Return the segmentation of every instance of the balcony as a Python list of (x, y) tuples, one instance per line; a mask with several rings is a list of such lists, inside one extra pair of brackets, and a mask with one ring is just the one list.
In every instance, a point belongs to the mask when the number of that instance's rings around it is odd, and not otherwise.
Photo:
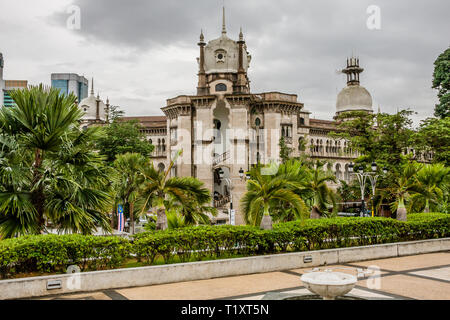
[(231, 200), (230, 196), (225, 196), (218, 200), (214, 200), (214, 207), (217, 208), (221, 208), (228, 204)]

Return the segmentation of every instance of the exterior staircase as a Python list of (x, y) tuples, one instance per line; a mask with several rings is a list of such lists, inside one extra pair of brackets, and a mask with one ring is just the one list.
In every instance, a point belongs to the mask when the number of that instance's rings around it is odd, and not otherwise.
[(230, 158), (230, 151), (228, 151), (224, 153), (223, 154), (218, 156), (213, 159), (213, 167), (217, 167), (219, 165), (223, 163)]

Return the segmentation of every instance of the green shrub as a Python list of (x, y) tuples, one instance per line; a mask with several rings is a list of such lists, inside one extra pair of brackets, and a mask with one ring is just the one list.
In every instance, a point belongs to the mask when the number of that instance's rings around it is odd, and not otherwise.
[(129, 256), (131, 245), (128, 240), (116, 237), (102, 237), (75, 235), (42, 235), (38, 236), (28, 236), (0, 241), (0, 273), (1, 277), (5, 278), (13, 274), (21, 273), (42, 272), (46, 273), (65, 272), (68, 266), (73, 265), (78, 265), (82, 271), (103, 269), (119, 267), (125, 259)]
[(159, 258), (165, 263), (183, 262), (232, 257), (237, 255), (244, 256), (337, 248), (446, 237), (450, 236), (450, 215), (437, 213), (408, 214), (408, 222), (402, 222), (387, 218), (333, 218), (290, 222), (275, 224), (273, 230), (263, 231), (256, 227), (242, 226), (202, 226), (155, 232), (149, 232), (136, 235), (130, 240), (114, 237), (100, 237), (76, 235), (54, 235), (30, 236), (0, 241), (0, 275), (4, 278), (20, 273), (43, 272), (65, 272), (68, 265), (78, 265), (82, 271), (107, 269), (120, 267), (132, 253), (138, 260), (152, 266)]

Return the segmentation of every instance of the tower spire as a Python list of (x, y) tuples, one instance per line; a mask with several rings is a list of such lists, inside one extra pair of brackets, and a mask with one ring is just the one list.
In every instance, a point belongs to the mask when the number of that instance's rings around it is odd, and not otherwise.
[(360, 74), (365, 70), (359, 66), (359, 58), (355, 58), (353, 55), (351, 58), (347, 58), (347, 67), (341, 71), (341, 72), (347, 75), (347, 84), (348, 86), (353, 85), (359, 85), (360, 83)]
[(92, 95), (96, 94), (94, 92), (94, 78), (92, 78), (91, 89), (91, 95)]
[(227, 31), (226, 30), (226, 22), (225, 9), (225, 5), (223, 8), (223, 16), (222, 31), (222, 35), (226, 35)]

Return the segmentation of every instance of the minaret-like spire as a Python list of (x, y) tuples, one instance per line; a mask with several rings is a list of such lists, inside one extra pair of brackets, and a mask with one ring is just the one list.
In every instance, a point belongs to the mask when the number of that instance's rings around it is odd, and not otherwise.
[(226, 30), (226, 22), (225, 11), (225, 7), (223, 7), (223, 18), (222, 31), (222, 35), (226, 35), (227, 31)]
[(242, 29), (242, 27), (240, 28), (239, 41), (244, 41)]
[(91, 87), (91, 95), (95, 95), (94, 90), (94, 78), (92, 78)]
[(202, 29), (201, 32), (200, 37), (200, 41), (198, 44), (200, 48), (200, 56), (198, 60), (199, 64), (198, 85), (197, 90), (197, 94), (200, 95), (207, 95), (208, 93), (207, 85), (206, 80), (206, 75), (204, 65), (205, 67), (205, 45), (206, 45)]
[(359, 63), (359, 58), (356, 58), (352, 56), (352, 58), (348, 59), (347, 57), (347, 64), (346, 68), (342, 70), (342, 74), (343, 73), (347, 75), (347, 84), (348, 86), (353, 85), (359, 85), (360, 83), (360, 74), (365, 70), (362, 68), (360, 68)]

